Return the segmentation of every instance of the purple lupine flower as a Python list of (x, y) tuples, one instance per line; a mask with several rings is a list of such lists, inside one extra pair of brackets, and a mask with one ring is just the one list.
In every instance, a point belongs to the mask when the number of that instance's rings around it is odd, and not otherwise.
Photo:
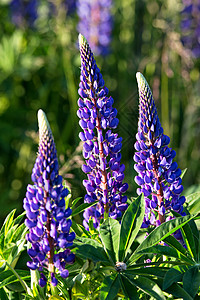
[(120, 163), (121, 157), (122, 138), (111, 131), (117, 127), (119, 121), (117, 118), (117, 111), (113, 106), (114, 101), (112, 97), (108, 97), (108, 88), (104, 85), (104, 81), (94, 58), (91, 50), (85, 38), (80, 33), (79, 38), (79, 43), (81, 58), (81, 72), (79, 88), (79, 94), (81, 97), (78, 101), (79, 109), (77, 113), (80, 119), (79, 123), (83, 130), (79, 135), (80, 139), (84, 141), (83, 148), (83, 155), (86, 161), (82, 168), (83, 172), (87, 174), (88, 179), (83, 181), (87, 193), (84, 201), (87, 203), (98, 201), (96, 205), (87, 209), (84, 213), (84, 226), (88, 229), (88, 220), (92, 218), (94, 226), (98, 227), (100, 221), (104, 215), (113, 218), (117, 218), (121, 217), (122, 211), (126, 210), (127, 206), (126, 202), (127, 198), (124, 194), (128, 188), (128, 183), (123, 183), (125, 166)]
[(111, 12), (112, 0), (93, 0), (95, 1), (87, 0), (78, 0), (77, 7), (77, 12), (79, 16), (78, 32), (80, 32), (85, 36), (94, 52), (97, 55), (104, 55), (108, 54), (110, 50), (109, 47), (111, 42), (112, 22)]
[(136, 154), (135, 152), (134, 159), (136, 163), (134, 167), (138, 174), (135, 178), (136, 183), (141, 187), (136, 190), (138, 194), (143, 193), (145, 198), (145, 217), (143, 223), (143, 227), (147, 227), (150, 225), (155, 225), (157, 226), (166, 221), (166, 219), (171, 209), (183, 215), (183, 204), (185, 201), (185, 197), (180, 195), (183, 190), (182, 181), (180, 177), (181, 171), (178, 167), (177, 163), (172, 161), (177, 153), (169, 147), (170, 138), (164, 134), (160, 123), (155, 105), (151, 91), (147, 82), (141, 73), (137, 73), (136, 77), (137, 77), (139, 92), (139, 110), (138, 133), (135, 135), (137, 140), (135, 144)]
[[(32, 173), (32, 177), (33, 185), (28, 185), (25, 199), (24, 200), (24, 208), (26, 211), (26, 218), (25, 223), (29, 230), (26, 238), (31, 244), (31, 248), (28, 249), (28, 253), (32, 260), (27, 263), (28, 267), (33, 270), (37, 269), (41, 271), (46, 268), (51, 274), (51, 284), (56, 286), (57, 282), (55, 275), (56, 270), (62, 277), (66, 278), (67, 271), (65, 268), (66, 264), (72, 264), (75, 258), (74, 254), (69, 251), (68, 247), (71, 246), (75, 237), (75, 233), (70, 231), (70, 229), (72, 222), (69, 218), (71, 214), (71, 209), (65, 207), (65, 198), (68, 193), (68, 189), (64, 188), (62, 184), (62, 178), (58, 172), (59, 169), (56, 150), (52, 133), (47, 119), (45, 113), (41, 110), (38, 111), (39, 133), (39, 145), (38, 154)], [(46, 284), (47, 280), (44, 274), (42, 272), (39, 282), (40, 286), (42, 287)]]
[(33, 26), (34, 23), (38, 16), (37, 10), (38, 6), (38, 1), (36, 0), (28, 0), (30, 1), (22, 0), (12, 0), (10, 4), (11, 16), (12, 21), (15, 25), (19, 26), (28, 25)]
[(183, 44), (187, 49), (191, 50), (192, 53), (195, 58), (199, 58), (200, 56), (200, 0), (183, 0), (183, 3), (184, 7), (181, 13), (182, 18), (181, 23), (181, 40)]

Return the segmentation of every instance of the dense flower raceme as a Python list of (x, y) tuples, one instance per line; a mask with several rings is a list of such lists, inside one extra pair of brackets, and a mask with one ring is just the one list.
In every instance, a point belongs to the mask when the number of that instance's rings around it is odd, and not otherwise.
[(110, 50), (109, 48), (111, 40), (112, 25), (111, 8), (112, 4), (112, 0), (78, 0), (77, 5), (77, 12), (79, 16), (78, 32), (79, 31), (85, 36), (94, 52), (97, 55), (104, 55), (108, 54)]
[(195, 58), (199, 58), (200, 56), (200, 0), (183, 0), (183, 3), (184, 7), (181, 13), (182, 18), (181, 23), (181, 35), (182, 35), (181, 39), (183, 44), (186, 48), (190, 49), (192, 53)]
[[(25, 225), (29, 228), (29, 232), (26, 237), (31, 244), (31, 248), (28, 249), (28, 253), (32, 260), (27, 263), (28, 267), (33, 270), (37, 269), (41, 272), (45, 267), (51, 274), (51, 285), (57, 285), (57, 280), (55, 277), (55, 270), (57, 269), (59, 274), (65, 279), (68, 275), (68, 270), (65, 268), (66, 264), (73, 264), (75, 257), (68, 248), (72, 243), (75, 237), (75, 233), (70, 231), (70, 229), (72, 222), (69, 218), (71, 214), (71, 209), (65, 207), (65, 198), (68, 194), (68, 190), (62, 186), (62, 178), (58, 173), (58, 163), (56, 150), (51, 130), (46, 116), (42, 110), (38, 110), (39, 134), (39, 147), (38, 154), (32, 173), (32, 177), (33, 185), (28, 185), (25, 199), (24, 200), (24, 208), (26, 211), (26, 216)], [(46, 284), (47, 280), (44, 274), (42, 272), (39, 283), (42, 287)]]
[(84, 141), (83, 148), (83, 155), (87, 162), (82, 167), (83, 171), (87, 174), (88, 179), (83, 182), (87, 192), (85, 196), (85, 202), (88, 203), (99, 201), (96, 205), (87, 209), (84, 213), (84, 225), (87, 229), (90, 216), (93, 220), (94, 227), (98, 227), (100, 220), (106, 214), (113, 218), (117, 218), (121, 216), (121, 212), (126, 210), (127, 206), (126, 202), (127, 198), (124, 194), (128, 188), (128, 183), (123, 183), (125, 166), (120, 163), (121, 157), (122, 138), (111, 131), (118, 126), (117, 110), (112, 107), (114, 101), (112, 97), (108, 97), (108, 89), (104, 85), (104, 81), (99, 69), (96, 64), (93, 54), (85, 38), (80, 33), (79, 38), (79, 42), (81, 58), (81, 72), (79, 90), (80, 97), (78, 101), (79, 109), (77, 114), (80, 119), (79, 123), (83, 130), (79, 135), (80, 139)]
[[(139, 112), (138, 131), (136, 138), (135, 148), (137, 152), (135, 153), (134, 158), (136, 163), (134, 167), (138, 174), (135, 178), (136, 183), (141, 187), (136, 190), (138, 194), (144, 193), (146, 206), (143, 227), (147, 227), (150, 225), (158, 225), (171, 218), (168, 214), (171, 209), (183, 215), (183, 204), (185, 201), (185, 197), (180, 195), (183, 190), (182, 181), (180, 177), (181, 171), (178, 167), (177, 163), (172, 160), (176, 156), (176, 152), (169, 147), (170, 138), (163, 134), (163, 129), (160, 123), (155, 105), (151, 91), (147, 82), (141, 73), (136, 74), (139, 90)], [(181, 234), (177, 231), (177, 237)]]
[(12, 21), (14, 24), (18, 26), (27, 25), (33, 26), (34, 23), (38, 16), (37, 7), (38, 9), (38, 0), (27, 0), (29, 1), (23, 0), (12, 0), (10, 4), (11, 15)]
[[(41, 0), (12, 0), (10, 4), (10, 8), (12, 21), (15, 25), (20, 26), (24, 26), (24, 25), (33, 27), (35, 22), (38, 17), (38, 14), (39, 6), (43, 4)], [(66, 10), (67, 15), (69, 15), (73, 13), (76, 9), (76, 0), (62, 0), (60, 1), (59, 2), (59, 6), (62, 6), (62, 9)], [(46, 5), (49, 10), (50, 15), (54, 15), (56, 12), (56, 4), (52, 1), (48, 0), (50, 1), (46, 1)]]

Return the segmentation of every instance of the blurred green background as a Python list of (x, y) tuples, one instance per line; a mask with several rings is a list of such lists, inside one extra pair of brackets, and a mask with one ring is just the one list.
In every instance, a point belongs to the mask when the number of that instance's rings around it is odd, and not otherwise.
[[(0, 223), (11, 209), (17, 208), (18, 214), (21, 210), (27, 184), (31, 182), (31, 173), (37, 153), (38, 134), (37, 115), (38, 109), (43, 109), (46, 113), (52, 129), (57, 148), (62, 175), (67, 181), (71, 188), (73, 197), (84, 196), (85, 192), (82, 186), (82, 180), (86, 177), (81, 169), (82, 159), (78, 135), (80, 129), (76, 112), (77, 106), (80, 65), (79, 52), (77, 46), (78, 31), (77, 26), (79, 20), (76, 11), (68, 16), (57, 4), (58, 12), (50, 15), (45, 10), (45, 1), (41, 1), (42, 5), (34, 27), (30, 27), (25, 23), (21, 26), (14, 25), (11, 21), (10, 3), (6, 0), (0, 0), (0, 208)], [(176, 159), (181, 169), (188, 169), (183, 181), (186, 193), (189, 187), (194, 191), (200, 183), (200, 83), (199, 74), (200, 60), (192, 58), (188, 50), (184, 48), (181, 42), (180, 13), (183, 8), (182, 1), (178, 0), (113, 0), (112, 14), (113, 20), (111, 51), (106, 57), (96, 56), (97, 63), (100, 68), (107, 87), (115, 101), (114, 105), (117, 109), (120, 122), (117, 132), (123, 137), (122, 161), (126, 166), (125, 181), (129, 183), (129, 196), (136, 196), (135, 190), (133, 160), (135, 136), (137, 130), (138, 112), (138, 94), (135, 75), (138, 70), (143, 73), (152, 89), (164, 131), (171, 139), (171, 147), (177, 151)]]

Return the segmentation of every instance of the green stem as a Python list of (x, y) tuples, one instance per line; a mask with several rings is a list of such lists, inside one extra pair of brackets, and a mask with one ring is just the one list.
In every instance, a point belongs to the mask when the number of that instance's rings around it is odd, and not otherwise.
[(109, 211), (108, 213), (105, 209), (104, 214), (104, 220), (108, 219), (109, 217)]
[(50, 288), (51, 286), (51, 294), (54, 295), (58, 295), (58, 289), (55, 285), (54, 287), (51, 283)]

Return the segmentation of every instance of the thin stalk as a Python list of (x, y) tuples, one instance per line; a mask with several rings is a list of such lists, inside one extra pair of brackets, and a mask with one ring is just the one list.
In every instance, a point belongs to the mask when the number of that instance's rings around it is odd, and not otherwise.
[[(159, 209), (161, 206), (162, 201), (163, 203), (163, 192), (162, 181), (159, 175), (158, 174), (158, 163), (157, 158), (155, 154), (154, 153), (151, 157), (152, 162), (153, 166), (153, 172), (155, 177), (158, 181), (158, 183), (160, 187), (160, 188), (157, 193), (158, 205)], [(161, 224), (165, 222), (165, 216), (160, 214), (159, 210), (158, 209), (158, 214), (159, 220), (161, 223)]]
[(50, 287), (51, 285), (51, 294), (54, 295), (58, 295), (58, 289), (55, 285), (54, 287), (51, 283)]
[[(97, 100), (96, 98), (92, 98), (92, 101), (95, 107), (97, 114), (96, 121), (97, 137), (99, 152), (100, 165), (100, 169), (102, 176), (102, 180), (101, 185), (103, 192), (104, 213), (104, 219), (107, 219), (109, 215), (109, 214), (108, 192), (107, 175), (107, 174), (105, 166), (105, 159), (103, 149), (103, 142), (101, 141), (101, 137), (103, 136), (100, 119), (99, 112), (97, 106)], [(93, 81), (90, 85), (90, 89), (94, 92), (92, 93), (95, 94), (95, 92), (93, 88)]]
[[(53, 261), (54, 251), (54, 241), (50, 234), (51, 224), (51, 216), (49, 211), (47, 211), (47, 221), (46, 225), (47, 229), (47, 238), (49, 243), (50, 249), (50, 250), (47, 255), (48, 257), (48, 266), (49, 276), (50, 274), (55, 272), (55, 269)], [(57, 287), (54, 287), (51, 283), (50, 288), (51, 286), (51, 291), (52, 295), (58, 295), (58, 291)], [(44, 201), (45, 205), (46, 205), (48, 194), (45, 190), (44, 192)]]

